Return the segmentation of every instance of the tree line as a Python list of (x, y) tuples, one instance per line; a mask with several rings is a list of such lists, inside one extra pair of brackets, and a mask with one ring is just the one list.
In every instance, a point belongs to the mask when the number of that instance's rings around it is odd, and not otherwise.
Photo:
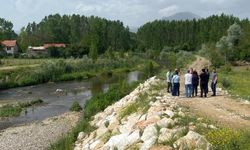
[[(111, 53), (114, 51), (125, 52), (131, 50), (133, 51), (146, 52), (150, 55), (153, 54), (159, 55), (162, 51), (169, 52), (176, 52), (180, 50), (191, 51), (196, 51), (202, 49), (202, 44), (213, 45), (215, 47), (216, 43), (220, 41), (222, 37), (227, 35), (229, 27), (235, 23), (236, 23), (240, 26), (242, 33), (240, 38), (234, 49), (239, 49), (240, 51), (238, 59), (248, 59), (250, 56), (250, 23), (248, 19), (240, 19), (231, 15), (227, 15), (223, 14), (219, 15), (214, 15), (207, 18), (199, 19), (178, 21), (156, 20), (152, 22), (149, 22), (139, 28), (138, 33), (131, 33), (128, 27), (125, 27), (121, 21), (111, 21), (106, 19), (93, 16), (89, 17), (78, 15), (62, 15), (57, 14), (47, 16), (39, 23), (30, 23), (25, 27), (22, 28), (18, 38), (12, 29), (14, 25), (10, 22), (0, 18), (0, 40), (16, 38), (22, 50), (25, 52), (28, 46), (37, 46), (42, 45), (45, 43), (64, 43), (68, 45), (66, 49), (60, 50), (50, 48), (50, 55), (54, 57), (81, 57), (88, 54), (94, 59), (96, 59), (98, 55), (106, 52)], [(237, 56), (237, 52), (233, 51)]]

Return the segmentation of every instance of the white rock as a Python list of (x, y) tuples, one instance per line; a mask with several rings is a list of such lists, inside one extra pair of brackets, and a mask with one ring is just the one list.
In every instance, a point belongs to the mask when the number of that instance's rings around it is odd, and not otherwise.
[(187, 135), (181, 138), (174, 143), (174, 148), (177, 149), (197, 149), (208, 150), (212, 149), (212, 146), (204, 137), (197, 133), (192, 131), (189, 131)]
[(108, 133), (108, 128), (104, 127), (106, 126), (103, 126), (99, 127), (96, 131), (96, 136), (99, 137), (106, 133), (107, 131)]
[(174, 112), (170, 110), (166, 110), (165, 112), (164, 110), (164, 114), (168, 115), (171, 119), (175, 114)]
[(149, 150), (155, 143), (157, 139), (157, 136), (154, 136), (150, 138), (145, 141), (143, 141), (145, 142), (141, 145), (140, 150)]
[(104, 149), (112, 149), (117, 148), (118, 150), (122, 150), (129, 146), (134, 144), (138, 142), (139, 142), (140, 138), (140, 131), (138, 130), (134, 131), (134, 132), (130, 134), (128, 133), (129, 132), (125, 133), (115, 136), (111, 137), (109, 141), (104, 145)]
[(173, 133), (170, 129), (164, 128), (163, 127), (160, 131), (160, 136), (159, 134), (158, 142), (161, 143), (170, 141), (173, 137), (174, 135), (174, 131)]
[(85, 138), (87, 135), (86, 133), (82, 132), (81, 131), (78, 135), (77, 140), (81, 140)]
[(101, 143), (103, 143), (99, 140), (96, 141), (91, 144), (90, 144), (89, 148), (91, 149), (89, 150), (94, 150), (98, 148), (99, 148), (98, 145), (100, 146)]
[(155, 137), (157, 134), (157, 130), (154, 125), (149, 125), (151, 126), (146, 127), (141, 138), (141, 140), (145, 142), (146, 141), (153, 137)]
[(212, 129), (216, 129), (218, 128), (213, 125), (208, 125), (208, 128)]
[(168, 118), (163, 118), (163, 119), (157, 122), (157, 125), (162, 128), (169, 128), (174, 126), (174, 121), (172, 119)]
[(185, 117), (185, 114), (181, 111), (177, 113), (179, 114), (178, 115), (181, 117)]

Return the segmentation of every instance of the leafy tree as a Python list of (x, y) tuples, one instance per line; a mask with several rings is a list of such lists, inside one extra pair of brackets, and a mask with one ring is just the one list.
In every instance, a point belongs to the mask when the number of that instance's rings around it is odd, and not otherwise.
[(95, 62), (97, 60), (98, 56), (98, 52), (96, 43), (93, 41), (91, 44), (90, 52), (89, 53), (91, 54), (89, 54), (93, 62)]

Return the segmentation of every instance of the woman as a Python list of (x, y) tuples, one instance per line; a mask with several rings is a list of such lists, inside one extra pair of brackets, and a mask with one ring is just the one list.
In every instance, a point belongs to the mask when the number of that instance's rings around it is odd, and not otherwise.
[(192, 94), (193, 98), (194, 96), (198, 96), (197, 95), (198, 90), (197, 90), (199, 83), (199, 77), (197, 71), (193, 71), (192, 78)]

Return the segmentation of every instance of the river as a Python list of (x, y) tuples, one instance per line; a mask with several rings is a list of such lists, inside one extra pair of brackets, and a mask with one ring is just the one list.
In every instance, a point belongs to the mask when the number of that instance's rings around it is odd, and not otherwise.
[(69, 111), (71, 104), (75, 101), (79, 102), (82, 107), (87, 100), (91, 98), (92, 96), (101, 92), (106, 92), (109, 88), (110, 84), (118, 82), (125, 79), (129, 83), (134, 81), (138, 81), (141, 77), (141, 72), (135, 71), (126, 74), (106, 75), (101, 76), (82, 81), (73, 81), (57, 83), (50, 83), (24, 87), (15, 88), (6, 90), (0, 91), (0, 103), (6, 103), (21, 102), (33, 100), (38, 99), (42, 99), (44, 102), (44, 104), (38, 107), (28, 108), (27, 111), (23, 111), (20, 116), (16, 117), (8, 118), (0, 120), (0, 130), (10, 127), (32, 122), (36, 121), (40, 121), (50, 117), (56, 116), (64, 113)]

